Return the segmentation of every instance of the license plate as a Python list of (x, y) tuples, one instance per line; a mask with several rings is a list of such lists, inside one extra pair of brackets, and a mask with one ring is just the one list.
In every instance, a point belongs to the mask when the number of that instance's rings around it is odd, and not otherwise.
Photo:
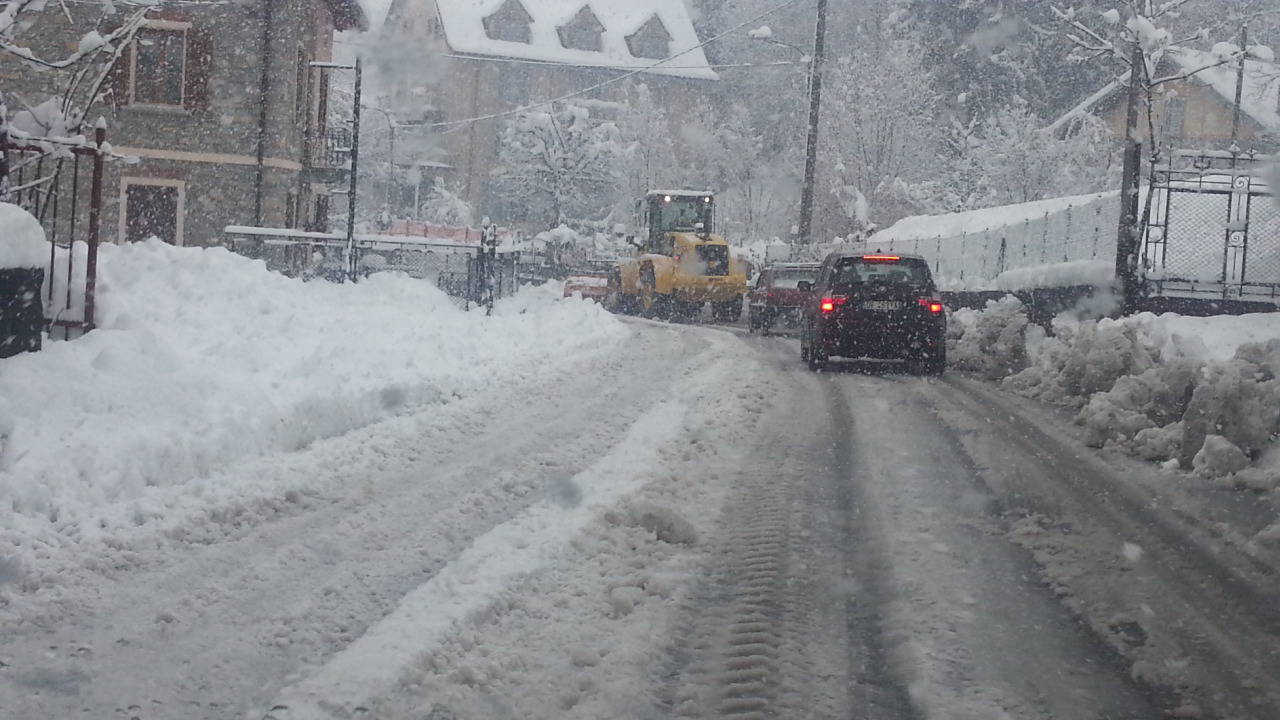
[(863, 310), (880, 311), (891, 311), (903, 309), (904, 303), (900, 301), (864, 301), (861, 306)]

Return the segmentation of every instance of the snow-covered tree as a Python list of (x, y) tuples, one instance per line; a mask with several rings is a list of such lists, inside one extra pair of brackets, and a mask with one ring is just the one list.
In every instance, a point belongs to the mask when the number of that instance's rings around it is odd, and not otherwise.
[(1077, 118), (1060, 134), (1045, 128), (1043, 121), (1032, 112), (1025, 101), (1016, 98), (1010, 105), (997, 112), (962, 137), (951, 167), (953, 186), (966, 190), (962, 204), (968, 207), (992, 206), (1033, 201), (1052, 197), (1098, 191), (1115, 186), (1119, 179), (1114, 139), (1101, 121), (1086, 115)]
[(1209, 39), (1204, 29), (1198, 29), (1180, 38), (1170, 28), (1184, 6), (1195, 6), (1196, 0), (1126, 0), (1121, 6), (1099, 12), (1082, 12), (1072, 7), (1053, 7), (1056, 17), (1073, 49), (1072, 58), (1079, 63), (1104, 58), (1118, 74), (1115, 81), (1123, 87), (1136, 87), (1142, 106), (1139, 122), (1146, 127), (1134, 126), (1127, 128), (1129, 138), (1138, 138), (1142, 129), (1151, 137), (1150, 152), (1157, 153), (1160, 145), (1159, 130), (1154, 116), (1156, 100), (1168, 84), (1187, 79), (1212, 68), (1240, 61), (1244, 57), (1264, 52), (1270, 57), (1270, 51), (1260, 46), (1243, 48), (1227, 43), (1215, 44), (1211, 59), (1198, 67), (1167, 70), (1163, 61), (1170, 50), (1187, 43)]
[[(824, 165), (821, 181), (827, 190), (827, 214), (838, 213), (840, 225), (827, 230), (840, 235), (865, 231), (871, 223), (883, 225), (920, 209), (905, 203), (900, 184), (926, 180), (937, 174), (939, 119), (944, 113), (941, 97), (927, 84), (928, 71), (922, 64), (923, 50), (910, 36), (870, 34), (850, 54), (840, 58), (828, 68), (822, 141)], [(836, 221), (829, 218), (824, 224), (829, 226)]]
[[(8, 0), (0, 3), (0, 56), (40, 73), (50, 96), (26, 99), (25, 107), (8, 107), (16, 116), (0, 115), (0, 122), (10, 122), (8, 128), (13, 135), (37, 138), (52, 142), (69, 142), (84, 131), (93, 105), (102, 97), (108, 87), (112, 69), (145, 21), (147, 14), (162, 4), (164, 0), (103, 0), (96, 2), (71, 4), (62, 0)], [(83, 29), (78, 38), (69, 47), (65, 29), (67, 25)]]
[(613, 211), (614, 218), (624, 222), (630, 218), (636, 202), (643, 194), (652, 189), (680, 184), (678, 153), (672, 142), (673, 129), (665, 108), (656, 102), (648, 85), (636, 82), (625, 88), (625, 101), (616, 123), (620, 134), (618, 149), (609, 156), (617, 185), (617, 189)]
[(617, 190), (614, 157), (626, 150), (616, 123), (593, 119), (587, 102), (569, 100), (549, 111), (532, 111), (520, 114), (510, 122), (501, 135), (500, 157), (502, 172), (499, 179), (500, 191), (508, 203), (523, 210), (523, 216), (530, 218), (541, 216), (548, 227), (603, 220), (615, 203)]
[(423, 217), (426, 222), (439, 225), (457, 227), (470, 225), (473, 220), (473, 210), (456, 189), (452, 189), (447, 186), (443, 179), (437, 178), (427, 198), (423, 208)]

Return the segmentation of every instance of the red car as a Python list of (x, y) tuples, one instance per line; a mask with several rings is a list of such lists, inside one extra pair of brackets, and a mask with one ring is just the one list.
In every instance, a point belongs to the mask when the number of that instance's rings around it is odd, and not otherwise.
[(750, 332), (760, 331), (766, 333), (780, 325), (790, 328), (798, 328), (804, 306), (811, 296), (811, 292), (799, 289), (799, 283), (806, 282), (812, 284), (816, 281), (820, 263), (777, 263), (766, 267), (760, 275), (754, 288), (748, 295), (748, 325)]
[(607, 293), (607, 275), (602, 273), (576, 273), (568, 277), (564, 287), (563, 296), (567, 298), (572, 297), (576, 294), (580, 294), (582, 298), (602, 303)]

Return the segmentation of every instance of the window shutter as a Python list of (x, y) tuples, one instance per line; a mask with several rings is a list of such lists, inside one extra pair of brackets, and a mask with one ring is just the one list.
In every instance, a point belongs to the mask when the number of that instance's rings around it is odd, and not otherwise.
[(186, 56), (184, 96), (184, 106), (191, 111), (207, 110), (210, 106), (210, 82), (213, 66), (213, 49), (212, 36), (202, 29), (193, 27), (186, 33)]

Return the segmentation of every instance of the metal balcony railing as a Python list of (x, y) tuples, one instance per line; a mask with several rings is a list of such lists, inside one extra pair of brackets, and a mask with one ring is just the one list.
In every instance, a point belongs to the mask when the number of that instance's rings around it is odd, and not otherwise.
[(352, 140), (352, 133), (349, 128), (339, 127), (335, 128), (331, 127), (318, 132), (312, 133), (308, 143), (308, 166), (316, 168), (338, 169), (348, 167), (350, 163), (350, 155)]

